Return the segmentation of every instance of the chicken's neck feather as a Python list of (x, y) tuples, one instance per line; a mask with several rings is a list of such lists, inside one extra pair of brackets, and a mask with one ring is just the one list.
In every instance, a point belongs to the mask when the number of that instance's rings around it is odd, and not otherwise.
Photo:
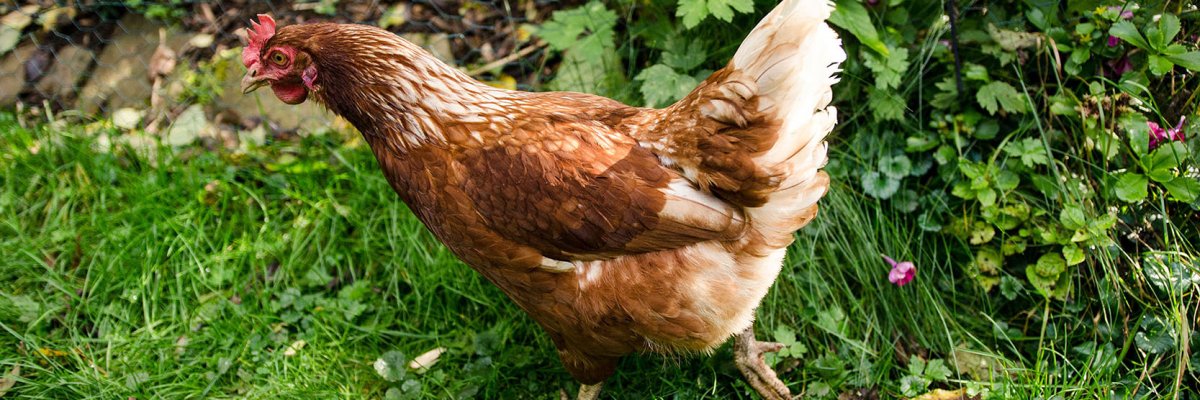
[(511, 100), (512, 94), (483, 84), (435, 58), (425, 50), (387, 31), (363, 25), (331, 25), (333, 31), (309, 41), (320, 78), (316, 97), (334, 112), (346, 118), (372, 142), (383, 141), (395, 150), (406, 152), (417, 147), (445, 142), (447, 126), (465, 123), (488, 123), (505, 117), (505, 106)]

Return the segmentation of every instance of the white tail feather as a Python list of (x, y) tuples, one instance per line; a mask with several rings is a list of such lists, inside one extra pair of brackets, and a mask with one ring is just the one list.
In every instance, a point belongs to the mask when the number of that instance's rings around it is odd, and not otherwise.
[(804, 222), (797, 219), (812, 212), (812, 207), (825, 192), (828, 180), (819, 170), (826, 162), (826, 147), (824, 140), (836, 122), (836, 110), (828, 104), (832, 101), (832, 85), (838, 81), (839, 66), (846, 56), (838, 36), (825, 22), (833, 10), (833, 6), (825, 0), (785, 0), (760, 22), (739, 48), (732, 61), (733, 67), (755, 78), (759, 88), (760, 110), (783, 120), (778, 140), (771, 149), (754, 159), (757, 164), (782, 177), (778, 192), (772, 193), (764, 206), (748, 210), (752, 222), (758, 230), (769, 237), (788, 236)]

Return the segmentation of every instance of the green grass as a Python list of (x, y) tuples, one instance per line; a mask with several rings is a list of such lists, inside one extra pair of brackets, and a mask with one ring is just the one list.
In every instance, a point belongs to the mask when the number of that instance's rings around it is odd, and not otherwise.
[[(20, 364), (20, 377), (8, 396), (19, 398), (383, 398), (389, 389), (422, 398), (551, 398), (577, 390), (544, 334), (496, 289), (448, 253), (397, 200), (366, 148), (334, 134), (271, 144), (242, 153), (158, 148), (153, 159), (124, 144), (105, 150), (82, 128), (21, 128), (11, 115), (0, 114), (0, 303), (0, 366), (5, 372)], [(875, 388), (883, 398), (895, 398), (913, 379), (905, 353), (944, 361), (952, 373), (931, 387), (985, 389), (1001, 397), (1094, 398), (1152, 387), (1160, 395), (1180, 387), (1158, 371), (1142, 382), (1126, 382), (1130, 368), (1156, 369), (1132, 355), (1114, 358), (1123, 368), (1095, 367), (1114, 355), (1080, 357), (1074, 347), (1103, 341), (1072, 303), (1044, 303), (1033, 312), (1014, 310), (976, 288), (960, 271), (962, 243), (914, 229), (911, 217), (837, 184), (824, 200), (818, 221), (799, 234), (780, 279), (759, 311), (759, 338), (794, 341), (793, 356), (772, 359), (794, 392), (825, 398), (853, 388)], [(648, 355), (629, 356), (606, 387), (605, 398), (752, 398), (725, 346), (710, 357), (666, 358)], [(436, 347), (449, 349), (428, 372), (390, 383), (375, 372), (373, 361), (393, 349), (411, 357)], [(920, 272), (913, 284), (901, 288), (888, 283), (881, 253), (916, 262)], [(1112, 308), (1089, 300), (1083, 308), (1100, 312), (1113, 329), (1137, 327), (1138, 315), (1112, 315)], [(1180, 294), (1151, 302), (1151, 308), (1170, 303), (1177, 321), (1195, 313), (1195, 298)], [(955, 366), (981, 360), (1006, 368), (1008, 376), (972, 377)], [(1099, 294), (1120, 296), (1118, 283), (1099, 283)], [(1126, 348), (1133, 337), (1109, 331)], [(1163, 354), (1174, 367), (1185, 353)], [(287, 349), (299, 341), (306, 344), (289, 356)]]

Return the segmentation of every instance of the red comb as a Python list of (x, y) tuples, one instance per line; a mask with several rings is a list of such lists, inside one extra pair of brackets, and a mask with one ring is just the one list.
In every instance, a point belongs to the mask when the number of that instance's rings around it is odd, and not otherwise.
[(248, 67), (257, 62), (262, 47), (269, 39), (275, 35), (276, 25), (275, 21), (269, 14), (258, 14), (258, 22), (251, 21), (251, 26), (247, 31), (247, 44), (243, 51), (243, 64)]

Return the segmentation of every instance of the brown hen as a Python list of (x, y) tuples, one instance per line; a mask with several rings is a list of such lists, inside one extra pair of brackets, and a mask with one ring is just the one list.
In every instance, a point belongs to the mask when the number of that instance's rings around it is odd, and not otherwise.
[(777, 276), (793, 233), (816, 216), (817, 201), (827, 190), (825, 137), (835, 125), (835, 110), (829, 104), (838, 66), (845, 56), (837, 35), (824, 23), (832, 8), (825, 0), (785, 0), (758, 24), (726, 67), (714, 73), (685, 98), (664, 110), (630, 107), (606, 98), (581, 93), (530, 93), (490, 88), (432, 57), (428, 52), (382, 29), (364, 25), (317, 24), (276, 27), (270, 16), (260, 15), (243, 53), (245, 93), (268, 84), (280, 100), (295, 105), (311, 97), (351, 122), (364, 135), (392, 187), (419, 218), (451, 251), (497, 286), (534, 319), (554, 341), (566, 370), (582, 383), (580, 398), (594, 397), (621, 357), (632, 352), (685, 353), (708, 352), (735, 335), (736, 363), (753, 387), (766, 398), (789, 398), (789, 390), (762, 361), (762, 353), (779, 347), (753, 340), (754, 311)]

